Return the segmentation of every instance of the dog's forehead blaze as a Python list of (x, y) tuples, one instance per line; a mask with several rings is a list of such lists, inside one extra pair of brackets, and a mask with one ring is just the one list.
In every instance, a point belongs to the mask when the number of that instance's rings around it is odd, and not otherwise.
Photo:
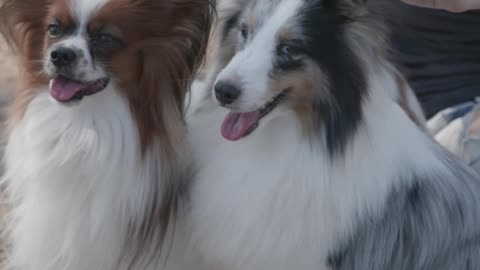
[(104, 6), (113, 1), (114, 0), (66, 0), (74, 17), (83, 24), (87, 23), (90, 19), (98, 13)]
[(120, 1), (104, 0), (53, 0), (48, 4), (49, 8), (49, 17), (54, 17), (63, 23), (63, 22), (67, 23), (68, 22), (85, 23), (108, 3), (113, 2), (118, 2)]

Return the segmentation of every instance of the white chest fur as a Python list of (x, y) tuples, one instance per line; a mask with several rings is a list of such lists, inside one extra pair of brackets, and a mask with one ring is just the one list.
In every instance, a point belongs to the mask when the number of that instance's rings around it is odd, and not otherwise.
[(145, 209), (153, 195), (151, 182), (152, 174), (159, 175), (162, 166), (161, 157), (153, 151), (141, 162), (137, 129), (125, 100), (110, 88), (69, 108), (51, 100), (47, 93), (41, 94), (31, 102), (22, 121), (16, 125), (10, 136), (6, 150), (6, 177), (9, 187), (9, 195), (14, 207), (11, 223), (13, 248), (10, 265), (16, 269), (30, 270), (35, 269), (103, 270), (114, 269), (122, 252), (130, 222), (143, 219)]

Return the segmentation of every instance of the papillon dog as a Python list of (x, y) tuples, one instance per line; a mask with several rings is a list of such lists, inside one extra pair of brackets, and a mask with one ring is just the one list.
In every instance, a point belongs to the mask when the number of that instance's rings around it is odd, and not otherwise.
[(191, 168), (184, 142), (185, 130), (183, 118), (185, 96), (199, 64), (204, 56), (214, 7), (212, 0), (4, 0), (0, 10), (0, 27), (6, 39), (18, 53), (21, 65), (20, 88), (16, 93), (9, 119), (9, 131), (6, 149), (6, 169), (5, 176), (9, 201), (13, 209), (9, 218), (11, 249), (8, 269), (25, 270), (67, 270), (162, 269), (163, 264), (158, 261), (167, 232), (174, 222), (181, 195), (185, 192)]
[(409, 118), (407, 114), (392, 97), (401, 80), (386, 59), (386, 46), (382, 24), (367, 11), (364, 0), (233, 0), (219, 12), (215, 63), (208, 76), (214, 83), (205, 83), (208, 99), (199, 98), (188, 118), (189, 137), (198, 167), (190, 192), (189, 222), (193, 241), (207, 269), (244, 270), (465, 270), (480, 269), (480, 179), (466, 166), (437, 144)]

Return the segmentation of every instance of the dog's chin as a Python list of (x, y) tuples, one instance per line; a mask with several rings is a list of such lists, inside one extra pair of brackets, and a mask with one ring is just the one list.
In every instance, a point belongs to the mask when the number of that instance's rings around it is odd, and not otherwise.
[(106, 89), (110, 82), (110, 78), (105, 77), (90, 81), (82, 81), (74, 79), (62, 75), (58, 75), (51, 78), (49, 85), (49, 91), (52, 98), (61, 103), (69, 103), (81, 101), (84, 97), (88, 96), (92, 96), (96, 94), (101, 92)]
[(248, 112), (240, 112), (232, 111), (228, 113), (223, 122), (221, 127), (221, 131), (224, 138), (230, 141), (237, 141), (248, 136), (254, 132), (258, 127), (262, 119), (274, 111), (278, 106), (284, 102), (287, 97), (287, 91), (283, 91), (283, 92), (276, 96), (266, 103), (260, 108), (256, 110)]

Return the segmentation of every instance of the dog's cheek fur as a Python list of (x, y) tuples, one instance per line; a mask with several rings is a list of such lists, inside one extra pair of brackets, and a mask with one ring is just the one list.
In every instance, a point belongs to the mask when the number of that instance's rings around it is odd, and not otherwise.
[(329, 83), (327, 75), (317, 64), (310, 60), (304, 60), (302, 67), (297, 70), (284, 73), (280, 73), (272, 76), (269, 82), (269, 92), (271, 96), (279, 95), (282, 91), (287, 90), (288, 94), (287, 102), (294, 111), (300, 122), (307, 139), (315, 139), (310, 136), (315, 135), (315, 129), (318, 128), (318, 123), (322, 122), (321, 115), (315, 114), (315, 103), (327, 102), (330, 96), (329, 87)]

